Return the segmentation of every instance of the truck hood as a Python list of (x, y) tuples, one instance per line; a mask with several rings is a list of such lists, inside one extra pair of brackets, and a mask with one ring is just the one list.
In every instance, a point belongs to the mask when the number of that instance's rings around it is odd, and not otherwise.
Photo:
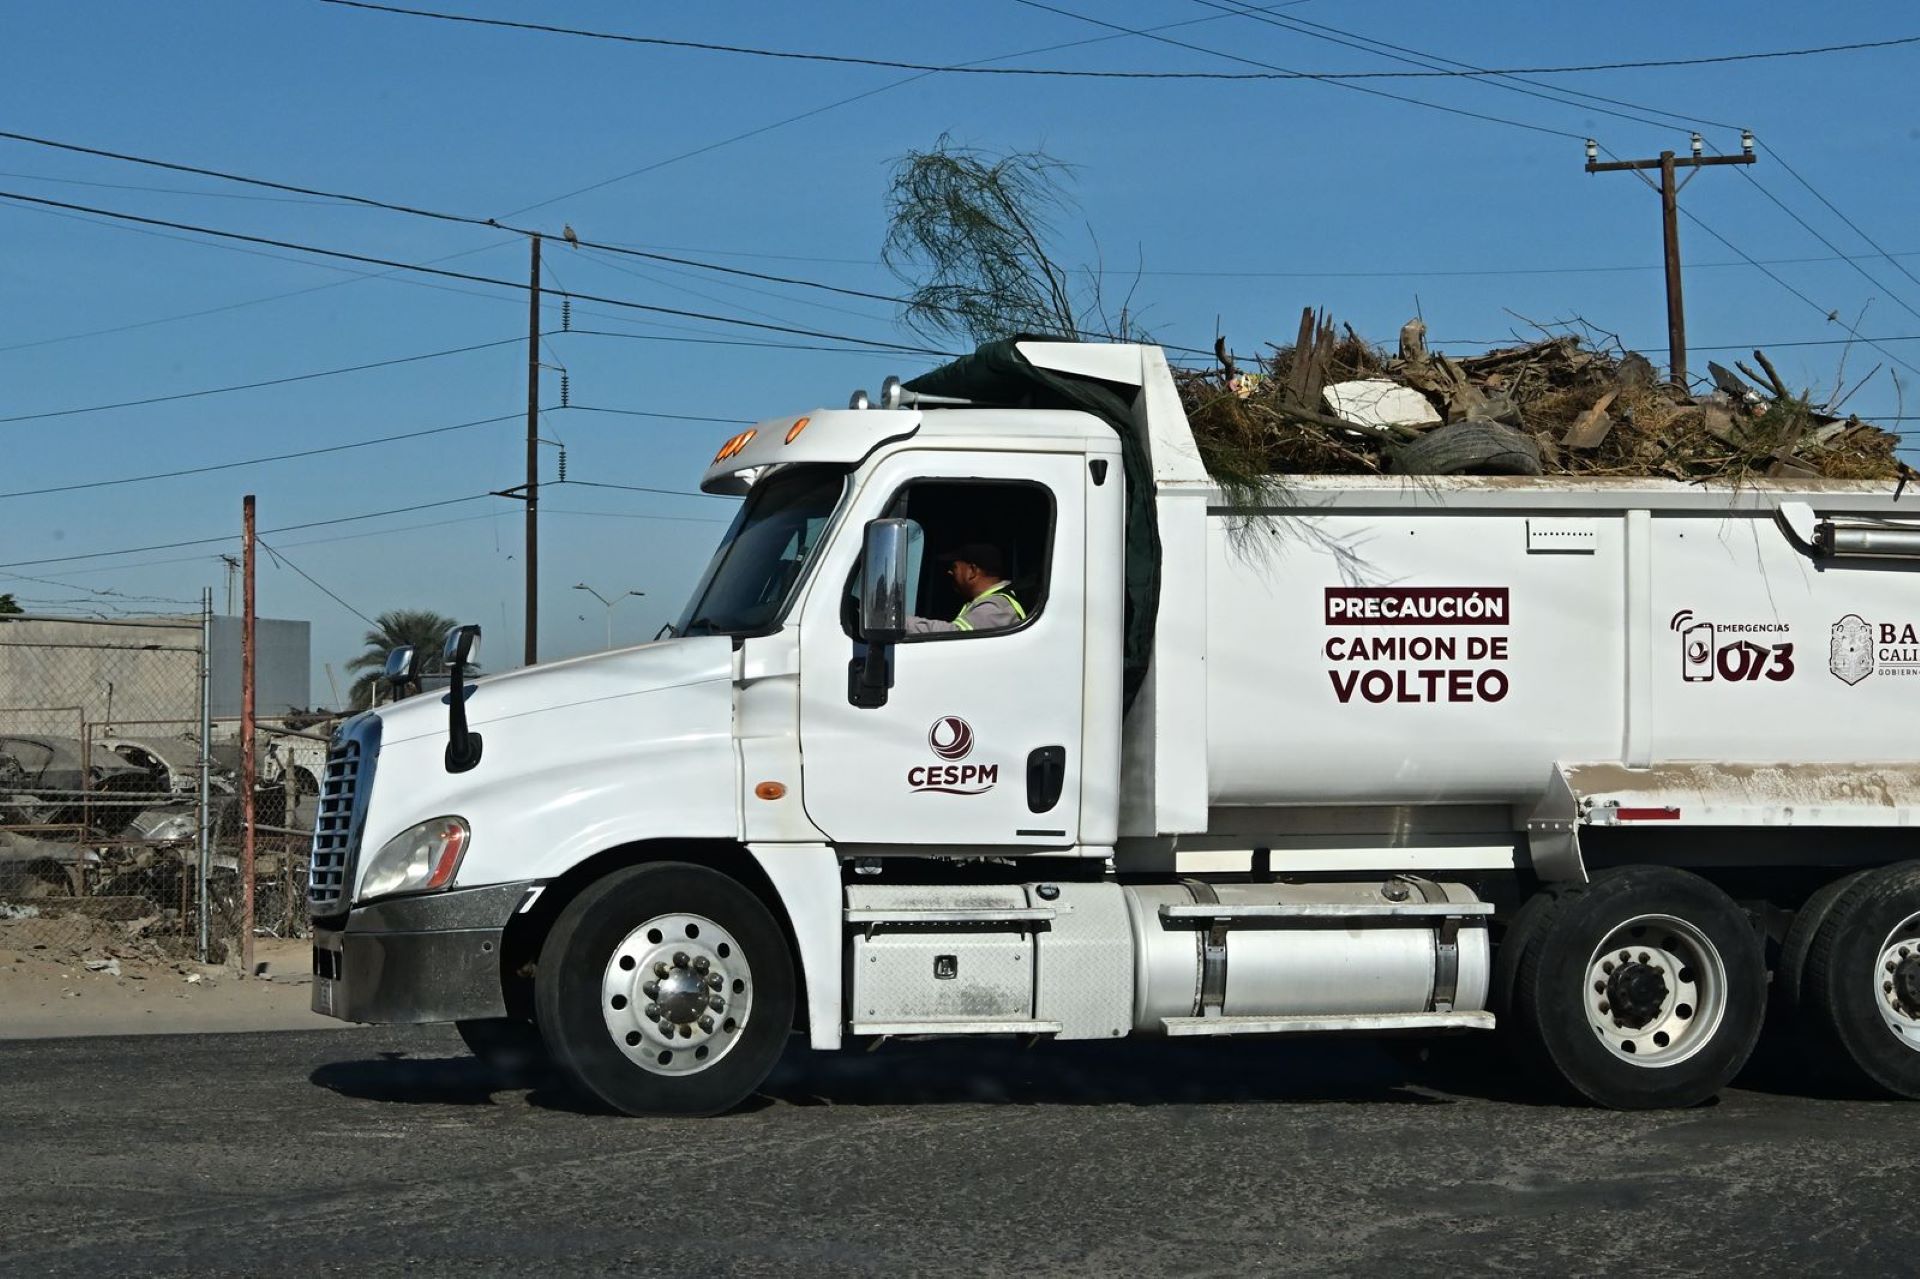
[[(697, 684), (732, 680), (732, 640), (725, 636), (680, 637), (521, 669), (470, 681), (467, 705), (469, 725), (476, 729), (525, 716)], [(448, 694), (417, 696), (378, 710), (383, 727), (383, 742), (392, 745), (427, 736), (445, 737), (448, 730)]]

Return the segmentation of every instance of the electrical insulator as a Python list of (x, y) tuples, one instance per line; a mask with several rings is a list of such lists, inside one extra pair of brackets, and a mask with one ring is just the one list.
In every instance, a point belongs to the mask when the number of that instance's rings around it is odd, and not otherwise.
[(570, 297), (563, 297), (562, 312), (562, 327), (563, 331), (569, 331), (571, 318), (571, 301)]
[(563, 483), (567, 482), (567, 452), (565, 448), (560, 448), (558, 455), (558, 474), (559, 482)]
[(569, 406), (570, 384), (569, 374), (563, 371), (560, 380), (560, 403), (563, 408)]

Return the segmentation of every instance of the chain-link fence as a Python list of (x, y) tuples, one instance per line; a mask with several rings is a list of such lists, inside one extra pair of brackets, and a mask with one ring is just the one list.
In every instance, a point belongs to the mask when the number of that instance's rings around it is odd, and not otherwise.
[[(83, 958), (223, 958), (243, 935), (241, 869), (244, 836), (239, 722), (212, 716), (210, 620), (196, 616), (105, 620), (0, 618), (0, 948)], [(304, 934), (307, 853), (325, 752), (325, 724), (294, 726), (271, 720), (259, 724), (255, 744), (255, 935), (291, 937)]]

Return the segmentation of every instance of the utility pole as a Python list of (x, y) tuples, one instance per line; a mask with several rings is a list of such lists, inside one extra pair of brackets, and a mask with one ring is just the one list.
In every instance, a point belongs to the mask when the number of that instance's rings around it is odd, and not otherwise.
[(541, 236), (535, 233), (531, 238), (531, 268), (529, 302), (528, 391), (526, 430), (525, 534), (525, 594), (524, 659), (526, 666), (533, 666), (537, 660), (538, 596), (538, 404), (540, 373), (539, 346), (540, 336), (541, 274), (540, 268)]
[(243, 606), (241, 737), (242, 854), (240, 868), (242, 895), (241, 942), (243, 975), (250, 977), (254, 974), (254, 883), (256, 823), (255, 699), (256, 629), (255, 566), (256, 554), (256, 506), (254, 494), (243, 498)]
[(1677, 194), (1693, 175), (1676, 184), (1676, 173), (1679, 168), (1697, 169), (1710, 166), (1755, 163), (1752, 132), (1742, 130), (1742, 153), (1737, 156), (1703, 156), (1703, 140), (1697, 132), (1691, 136), (1691, 156), (1679, 159), (1673, 151), (1663, 151), (1657, 159), (1599, 162), (1597, 141), (1586, 140), (1586, 172), (1592, 173), (1659, 169), (1662, 212), (1671, 381), (1684, 388), (1687, 383), (1686, 343), (1678, 228)]

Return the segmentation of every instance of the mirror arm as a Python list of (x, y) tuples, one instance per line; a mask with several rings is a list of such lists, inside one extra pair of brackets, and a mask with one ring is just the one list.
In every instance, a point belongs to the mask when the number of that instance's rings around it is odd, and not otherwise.
[(444, 756), (444, 765), (449, 774), (470, 771), (481, 759), (483, 743), (481, 735), (469, 729), (465, 708), (466, 692), (465, 677), (467, 664), (455, 661), (450, 667), (449, 694), (449, 739)]

